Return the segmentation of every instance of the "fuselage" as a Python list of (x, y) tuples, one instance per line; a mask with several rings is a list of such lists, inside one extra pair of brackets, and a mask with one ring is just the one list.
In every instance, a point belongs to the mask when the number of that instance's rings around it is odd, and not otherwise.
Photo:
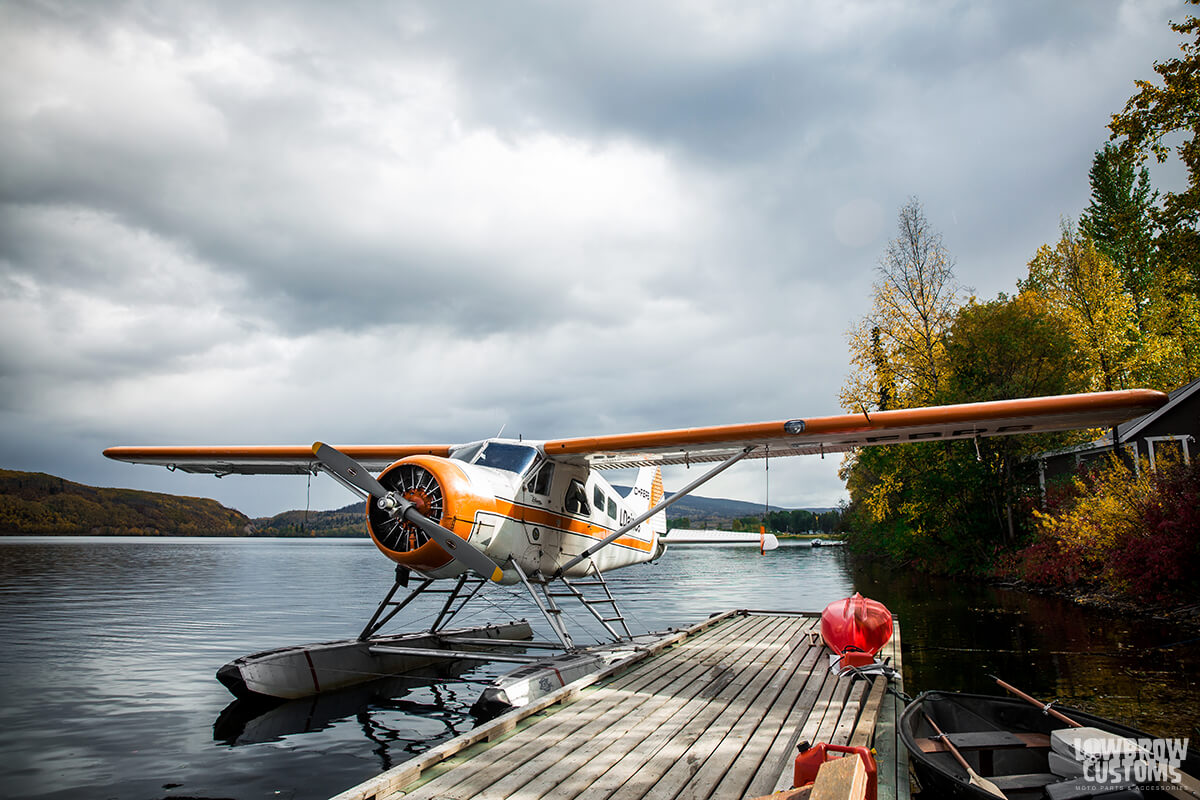
[[(650, 508), (652, 490), (640, 484), (626, 498), (586, 463), (548, 458), (536, 442), (492, 439), (456, 447), (448, 458), (430, 455), (407, 456), (380, 472), (379, 481), (416, 503), (421, 512), (479, 549), (504, 570), (503, 583), (516, 583), (520, 578), (510, 561), (515, 561), (531, 580), (538, 581), (553, 575), (562, 565)], [(379, 509), (368, 506), (368, 527), (378, 548), (392, 560), (430, 578), (456, 577), (465, 567), (414, 528), (401, 525)], [(655, 525), (647, 520), (564, 573), (569, 577), (650, 561), (662, 553)]]

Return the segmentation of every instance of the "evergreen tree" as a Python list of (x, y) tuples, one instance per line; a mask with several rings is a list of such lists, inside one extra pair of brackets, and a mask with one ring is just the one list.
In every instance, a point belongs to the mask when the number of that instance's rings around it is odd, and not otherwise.
[(1121, 273), (1125, 288), (1133, 300), (1135, 316), (1140, 330), (1145, 330), (1143, 315), (1148, 299), (1153, 269), (1153, 233), (1152, 216), (1158, 193), (1151, 193), (1149, 173), (1144, 165), (1139, 168), (1132, 159), (1111, 144), (1106, 144), (1094, 157), (1089, 174), (1091, 189), (1091, 203), (1080, 219), (1080, 229), (1095, 242), (1097, 249), (1107, 257)]

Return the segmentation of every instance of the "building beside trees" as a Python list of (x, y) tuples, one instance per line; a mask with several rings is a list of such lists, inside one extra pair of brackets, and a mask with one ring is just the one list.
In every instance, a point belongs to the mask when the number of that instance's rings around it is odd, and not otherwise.
[[(1126, 460), (1140, 470), (1143, 461), (1152, 470), (1164, 464), (1182, 464), (1189, 467), (1200, 454), (1200, 378), (1169, 393), (1170, 401), (1163, 408), (1142, 417), (1123, 423), (1116, 428), (1118, 445)], [(1031, 458), (1037, 464), (1043, 496), (1048, 485), (1073, 476), (1083, 467), (1099, 465), (1114, 453), (1113, 434), (1111, 430), (1102, 437), (1073, 446), (1036, 454)]]

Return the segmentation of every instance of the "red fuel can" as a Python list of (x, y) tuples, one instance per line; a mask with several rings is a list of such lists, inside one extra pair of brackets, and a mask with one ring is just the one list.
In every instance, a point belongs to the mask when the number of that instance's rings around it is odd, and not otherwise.
[(799, 751), (794, 764), (794, 787), (801, 787), (814, 782), (820, 766), (830, 759), (830, 753), (854, 754), (862, 759), (868, 778), (866, 800), (877, 800), (877, 766), (873, 755), (869, 748), (841, 746), (824, 743), (812, 745), (805, 741), (799, 744)]

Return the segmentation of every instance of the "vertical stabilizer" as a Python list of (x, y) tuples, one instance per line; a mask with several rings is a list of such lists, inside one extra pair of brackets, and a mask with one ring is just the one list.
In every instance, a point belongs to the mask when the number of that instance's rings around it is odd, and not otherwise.
[[(664, 500), (664, 493), (661, 467), (640, 467), (638, 473), (634, 488), (628, 499), (630, 509), (635, 515), (643, 513)], [(666, 530), (666, 519), (665, 510), (654, 515), (644, 523), (656, 537), (664, 534)]]

